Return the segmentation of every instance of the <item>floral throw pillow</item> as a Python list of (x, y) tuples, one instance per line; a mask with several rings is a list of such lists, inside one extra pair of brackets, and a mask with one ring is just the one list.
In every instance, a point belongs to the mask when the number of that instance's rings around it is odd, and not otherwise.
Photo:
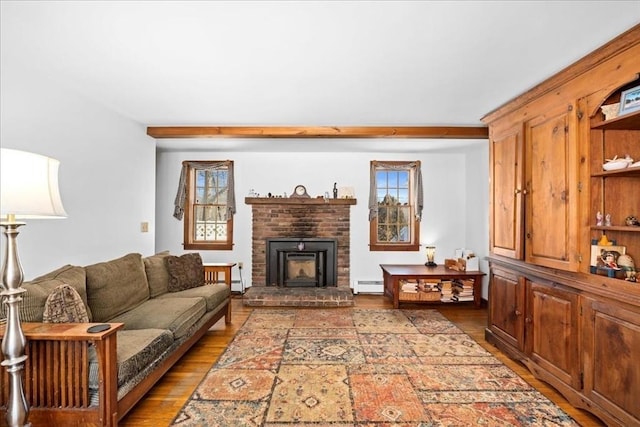
[(79, 293), (74, 288), (67, 284), (63, 284), (55, 288), (46, 300), (43, 315), (43, 323), (85, 323), (89, 322), (89, 317), (83, 301)]
[(180, 256), (166, 256), (165, 261), (169, 275), (168, 292), (176, 292), (205, 285), (204, 284), (204, 268), (200, 253), (190, 253)]

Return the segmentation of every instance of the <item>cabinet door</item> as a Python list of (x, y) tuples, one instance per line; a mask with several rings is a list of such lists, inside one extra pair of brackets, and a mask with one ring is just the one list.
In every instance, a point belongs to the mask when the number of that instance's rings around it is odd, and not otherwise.
[(525, 260), (530, 263), (570, 271), (577, 271), (579, 258), (577, 249), (579, 233), (578, 214), (579, 201), (578, 196), (578, 172), (577, 121), (575, 104), (559, 110), (552, 110), (527, 122), (525, 129), (526, 164), (525, 171), (525, 186), (527, 193), (525, 200), (526, 219), (525, 224)]
[(497, 131), (491, 128), (490, 145), (490, 249), (492, 253), (517, 259), (522, 259), (522, 237), (523, 233), (522, 222), (522, 198), (523, 154), (522, 143), (523, 127), (521, 123), (505, 131)]
[(579, 334), (578, 322), (579, 316), (578, 295), (570, 290), (533, 281), (527, 279), (527, 308), (525, 332), (525, 351), (529, 358), (550, 375), (575, 388), (580, 390)]
[(624, 308), (619, 305), (587, 299), (584, 305), (583, 325), (584, 333), (584, 394), (593, 401), (621, 420), (621, 425), (640, 425), (640, 311), (637, 307), (631, 308)]
[(522, 351), (524, 340), (524, 279), (512, 272), (498, 268), (491, 267), (489, 293), (489, 328), (494, 334), (507, 344), (517, 350)]

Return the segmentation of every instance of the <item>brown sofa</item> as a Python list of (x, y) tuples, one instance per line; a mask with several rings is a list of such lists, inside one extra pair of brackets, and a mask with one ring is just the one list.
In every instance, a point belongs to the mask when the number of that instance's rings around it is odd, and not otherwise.
[[(214, 324), (224, 316), (227, 324), (231, 321), (231, 293), (228, 286), (221, 283), (205, 284), (201, 258), (196, 253), (179, 256), (162, 253), (147, 257), (133, 252), (120, 258), (83, 267), (67, 265), (23, 285), (26, 290), (20, 309), (27, 345), (28, 358), (24, 369), (25, 391), (30, 408), (29, 420), (35, 425), (111, 426), (117, 423), (198, 339)], [(60, 315), (60, 306), (69, 307), (74, 305), (89, 318), (87, 323), (51, 323), (51, 316)], [(60, 293), (61, 285), (72, 286), (76, 300), (52, 307), (52, 295)], [(0, 395), (0, 405), (5, 411), (8, 398), (8, 374), (3, 370), (3, 386)], [(97, 333), (88, 333), (87, 328), (93, 324), (110, 324), (110, 329)], [(4, 306), (0, 311), (0, 317), (4, 317)]]

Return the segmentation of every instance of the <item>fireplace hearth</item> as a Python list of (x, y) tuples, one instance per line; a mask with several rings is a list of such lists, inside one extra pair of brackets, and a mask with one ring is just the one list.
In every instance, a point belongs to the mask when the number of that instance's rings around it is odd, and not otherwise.
[(267, 286), (290, 287), (337, 287), (337, 241), (333, 239), (309, 238), (275, 238), (266, 240), (267, 278)]

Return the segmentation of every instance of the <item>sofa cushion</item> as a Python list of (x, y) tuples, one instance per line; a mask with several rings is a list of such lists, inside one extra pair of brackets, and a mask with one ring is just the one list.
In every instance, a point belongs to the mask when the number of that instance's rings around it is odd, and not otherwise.
[(169, 282), (170, 278), (165, 260), (166, 257), (170, 255), (170, 251), (165, 251), (143, 258), (144, 265), (150, 292), (150, 297), (154, 298), (164, 293), (168, 292)]
[[(66, 265), (45, 275), (38, 277), (31, 281), (23, 283), (22, 287), (27, 291), (22, 294), (23, 299), (20, 305), (20, 320), (24, 322), (42, 322), (45, 304), (48, 297), (58, 286), (65, 284), (70, 285), (80, 296), (84, 304), (90, 322), (92, 319), (92, 314), (87, 303), (86, 280), (85, 269), (78, 266)], [(0, 304), (0, 318), (6, 318), (6, 304)]]
[[(173, 344), (173, 336), (171, 332), (167, 330), (157, 329), (145, 329), (143, 330), (130, 330), (132, 331), (121, 330), (117, 332), (117, 367), (118, 371), (117, 378), (118, 387), (120, 387), (129, 381), (136, 375), (145, 368), (158, 360)], [(90, 387), (93, 391), (98, 389), (98, 364), (96, 352), (91, 350), (89, 367), (90, 377)]]
[(207, 312), (212, 311), (227, 299), (230, 298), (231, 291), (228, 285), (220, 283), (212, 284), (171, 293), (167, 293), (159, 296), (160, 299), (166, 298), (170, 298), (187, 297), (185, 298), (200, 297), (206, 301), (206, 308)]
[(169, 292), (174, 292), (201, 286), (204, 286), (204, 268), (202, 259), (199, 253), (190, 253), (180, 256), (169, 256), (165, 258), (167, 264), (167, 268), (170, 279), (168, 287)]
[(171, 331), (175, 339), (179, 339), (189, 333), (191, 329), (206, 312), (206, 301), (202, 298), (170, 298), (163, 299), (157, 298), (148, 300), (136, 307), (109, 320), (109, 322), (119, 322), (124, 323), (124, 330), (134, 330), (155, 328), (160, 329), (167, 329)]
[(128, 311), (146, 301), (149, 297), (149, 289), (141, 254), (131, 253), (120, 258), (91, 265), (85, 267), (87, 278), (87, 299), (95, 322), (105, 322), (118, 315)]
[(89, 320), (85, 305), (77, 291), (76, 291), (69, 285), (64, 284), (57, 287), (49, 296), (46, 301), (43, 314), (43, 322), (48, 323), (87, 323)]

